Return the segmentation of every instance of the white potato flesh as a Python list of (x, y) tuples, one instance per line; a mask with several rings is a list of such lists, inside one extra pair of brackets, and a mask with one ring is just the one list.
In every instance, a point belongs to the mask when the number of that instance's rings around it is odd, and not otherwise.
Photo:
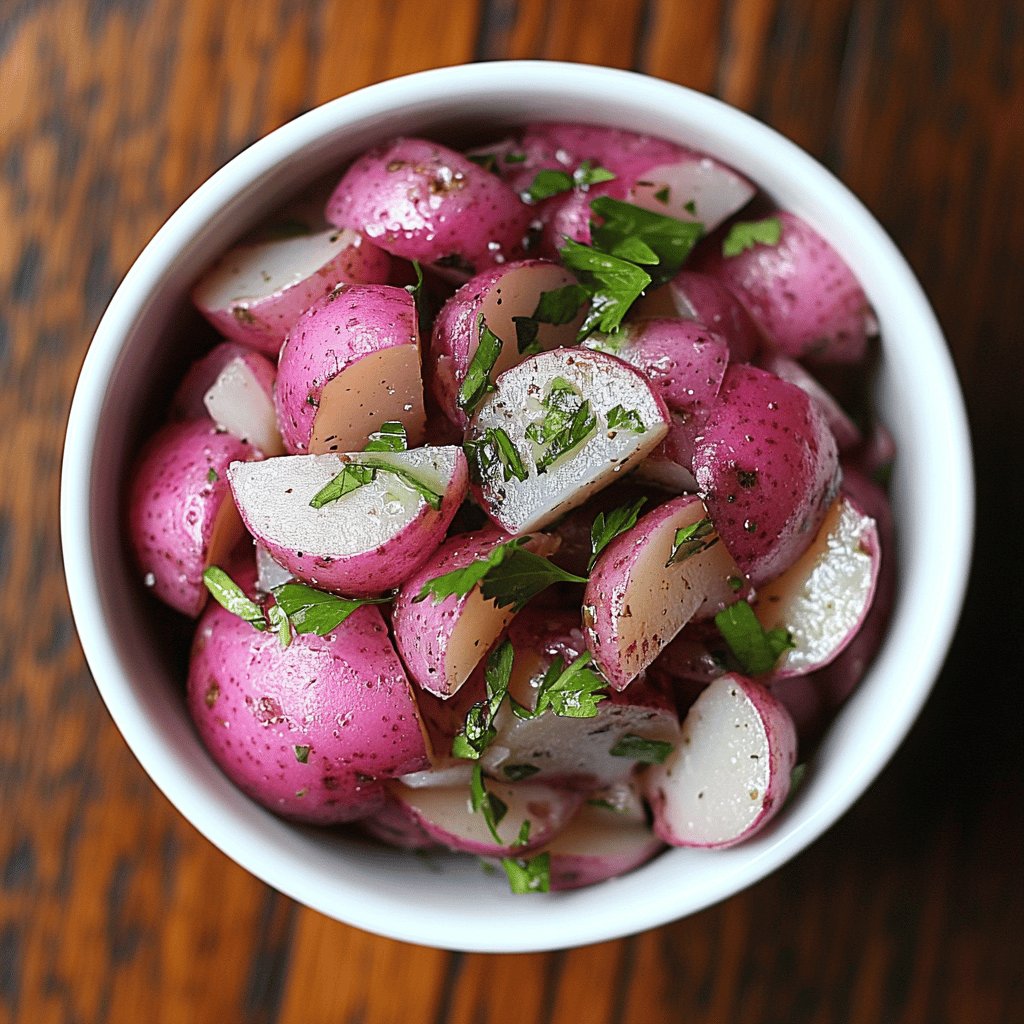
[(265, 390), (243, 358), (237, 357), (230, 360), (219, 373), (213, 384), (204, 394), (203, 403), (209, 415), (218, 426), (258, 448), (268, 457), (283, 453), (284, 449), (279, 430), (272, 395)]
[(795, 647), (781, 655), (776, 671), (780, 675), (802, 674), (822, 667), (832, 661), (855, 635), (870, 606), (877, 580), (880, 558), (877, 525), (874, 519), (862, 514), (848, 498), (842, 497), (834, 502), (810, 547), (793, 566), (776, 579), (760, 588), (755, 610), (765, 629), (783, 628), (789, 631)]
[[(482, 812), (473, 810), (469, 784), (411, 787), (392, 783), (388, 789), (410, 816), (434, 839), (451, 848), (480, 855), (526, 854), (548, 841), (567, 823), (580, 805), (582, 795), (537, 784), (524, 783), (512, 785), (487, 779), (486, 790), (506, 805), (507, 811), (495, 827), (500, 841), (495, 841)], [(521, 846), (515, 846), (523, 824), (528, 821), (530, 825), (528, 841)]]
[(645, 209), (684, 221), (697, 221), (703, 224), (706, 232), (710, 232), (745, 205), (757, 191), (751, 182), (726, 166), (710, 158), (696, 155), (692, 158), (652, 168), (644, 172), (642, 178), (630, 190), (628, 201)]
[[(413, 572), (439, 541), (466, 491), (466, 469), (461, 449), (450, 446), (394, 452), (283, 456), (256, 463), (234, 462), (227, 472), (235, 500), (248, 529), (276, 562), (302, 580), (353, 595), (380, 592), (396, 585)], [(435, 511), (417, 489), (392, 472), (377, 472), (373, 480), (318, 508), (311, 507), (311, 499), (349, 464), (371, 467), (391, 467), (408, 475), (442, 497), (441, 508)]]
[(644, 780), (644, 789), (653, 807), (655, 831), (667, 842), (679, 846), (721, 847), (731, 845), (755, 833), (781, 806), (789, 790), (791, 772), (796, 758), (796, 732), (788, 712), (762, 687), (743, 677), (728, 673), (710, 684), (691, 707), (682, 726), (682, 743), (662, 765), (652, 766)]
[(412, 446), (422, 442), (425, 428), (425, 415), (419, 353), (415, 345), (400, 345), (363, 356), (344, 369), (324, 385), (319, 402), (309, 446), (310, 453), (349, 451), (362, 449), (371, 435), (385, 420), (402, 421)]
[(698, 497), (685, 495), (668, 502), (641, 518), (635, 527), (618, 536), (598, 557), (584, 595), (583, 615), (587, 644), (599, 669), (614, 689), (623, 690), (648, 666), (702, 606), (710, 593), (718, 594), (728, 576), (736, 571), (734, 562), (712, 531), (706, 538), (681, 547), (673, 559), (678, 531), (698, 527), (703, 521), (710, 530), (705, 507)]
[(275, 561), (267, 549), (260, 543), (255, 544), (255, 556), (257, 575), (257, 589), (264, 594), (269, 594), (275, 587), (280, 586), (294, 579), (292, 573)]
[(343, 251), (361, 240), (355, 231), (332, 228), (313, 234), (300, 234), (293, 237), (241, 245), (234, 249), (201, 281), (194, 294), (195, 303), (203, 309), (216, 310), (242, 308), (283, 291), (308, 279)]
[[(520, 457), (527, 476), (523, 480), (504, 472), (500, 463), (477, 484), (476, 493), (485, 512), (499, 526), (513, 536), (540, 528), (587, 500), (593, 494), (622, 476), (656, 447), (668, 431), (669, 413), (645, 376), (612, 355), (579, 349), (563, 349), (537, 354), (502, 374), (471, 420), (467, 436), (468, 442), (486, 442), (489, 431), (503, 431)], [(569, 384), (582, 401), (588, 402), (597, 423), (584, 439), (540, 472), (539, 463), (551, 447), (528, 437), (527, 431), (550, 420), (545, 404), (560, 381)], [(617, 407), (636, 416), (642, 429), (609, 428), (608, 416)]]

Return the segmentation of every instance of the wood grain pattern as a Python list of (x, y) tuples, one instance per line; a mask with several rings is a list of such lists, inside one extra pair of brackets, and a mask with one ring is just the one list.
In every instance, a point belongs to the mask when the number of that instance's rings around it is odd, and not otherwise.
[[(1015, 577), (1024, 561), (1019, 527), (1024, 364), (1019, 304), (1024, 253), (1024, 14), (1016, 0), (971, 5), (961, 0), (706, 0), (363, 1), (8, 0), (0, 18), (0, 403), (6, 428), (0, 463), (0, 1022), (383, 1022), (417, 1020), (447, 1024), (686, 1021), (941, 1024), (1000, 1024), (1024, 1019), (1024, 976), (1017, 951), (1024, 918), (1021, 726), (1016, 626), (1024, 612)], [(392, 75), (466, 60), (508, 57), (577, 60), (635, 68), (719, 95), (789, 134), (839, 174), (873, 209), (912, 262), (937, 309), (966, 389), (978, 454), (981, 527), (968, 609), (946, 671), (912, 736), (868, 796), (814, 847), (757, 887), (699, 915), (632, 938), (554, 954), (504, 957), (450, 954), (375, 938), (298, 907), (234, 866), (188, 826), (146, 779), (110, 722), (84, 668), (64, 593), (56, 518), (63, 427), (87, 342), (117, 282), (167, 214), (216, 168), (256, 138), (321, 101)]]

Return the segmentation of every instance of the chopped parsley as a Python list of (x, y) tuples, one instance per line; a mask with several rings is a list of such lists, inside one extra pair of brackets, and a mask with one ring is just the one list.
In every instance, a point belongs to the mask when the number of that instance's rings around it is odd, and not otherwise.
[(216, 566), (210, 566), (203, 572), (203, 582), (213, 597), (225, 610), (249, 623), (257, 630), (264, 632), (267, 628), (266, 617), (262, 606), (248, 598), (240, 586), (223, 570)]
[(488, 656), (485, 668), (485, 699), (473, 705), (467, 714), (462, 728), (453, 740), (451, 751), (453, 757), (476, 760), (493, 740), (496, 734), (492, 723), (508, 691), (514, 657), (513, 645), (507, 640)]
[(560, 253), (563, 263), (574, 272), (591, 294), (591, 306), (577, 336), (582, 339), (596, 329), (609, 334), (617, 330), (628, 310), (652, 280), (651, 275), (634, 263), (608, 254), (590, 246), (567, 239)]
[(502, 479), (507, 482), (514, 477), (521, 481), (527, 480), (528, 472), (521, 456), (505, 430), (499, 427), (488, 427), (479, 439), (467, 441), (464, 447), (474, 478), (478, 482), (493, 482), (500, 471)]
[(596, 430), (597, 418), (588, 400), (584, 399), (577, 388), (563, 377), (555, 377), (551, 382), (548, 394), (542, 402), (545, 411), (542, 418), (531, 423), (526, 430), (526, 437), (543, 449), (535, 461), (539, 473), (543, 473), (558, 459), (584, 444)]
[(667, 204), (670, 200), (670, 190), (668, 186), (665, 186), (654, 192), (654, 198), (663, 204)]
[(718, 543), (719, 537), (710, 518), (705, 517), (690, 525), (678, 529), (675, 534), (671, 552), (665, 564), (666, 568), (674, 564), (678, 564), (699, 553), (708, 549)]
[(487, 790), (481, 765), (477, 762), (473, 767), (473, 771), (470, 785), (471, 805), (474, 813), (481, 813), (489, 831), (497, 844), (505, 845), (497, 829), (507, 812), (507, 805), (499, 798)]
[[(375, 452), (387, 449), (368, 449), (360, 461), (351, 461), (345, 464), (340, 472), (319, 491), (309, 502), (311, 507), (318, 509), (373, 481), (380, 471), (394, 476), (404, 485), (415, 491), (435, 510), (439, 510), (443, 497), (442, 493), (433, 489), (419, 477), (405, 469), (374, 457)], [(404, 427), (401, 432), (404, 438)]]
[(219, 476), (216, 470), (211, 466), (208, 470), (207, 477), (207, 481), (212, 484), (217, 482), (219, 480)]
[(550, 891), (550, 854), (545, 852), (528, 859), (502, 857), (502, 864), (509, 882), (511, 893), (520, 894)]
[(383, 451), (398, 452), (408, 450), (408, 437), (403, 424), (398, 421), (386, 421), (379, 430), (370, 434), (370, 440), (363, 451)]
[(537, 339), (540, 324), (562, 325), (571, 322), (577, 315), (582, 305), (587, 302), (590, 296), (589, 290), (580, 284), (570, 284), (560, 288), (540, 293), (535, 311), (529, 316), (516, 316), (512, 318), (516, 329), (518, 350), (520, 354), (528, 354), (539, 350)]
[(523, 194), (524, 200), (536, 203), (560, 194), (567, 193), (577, 187), (584, 190), (595, 184), (611, 180), (616, 177), (614, 173), (603, 167), (595, 166), (589, 161), (583, 161), (575, 171), (571, 174), (566, 171), (555, 169), (542, 169), (538, 171), (533, 180)]
[(782, 226), (780, 219), (775, 216), (757, 221), (737, 222), (732, 225), (722, 244), (722, 255), (727, 258), (735, 257), (759, 244), (769, 246), (777, 246), (781, 238)]
[(473, 411), (487, 393), (494, 389), (490, 376), (502, 349), (502, 341), (487, 325), (484, 317), (481, 313), (478, 322), (478, 344), (468, 367), (457, 398), (458, 405), (468, 415)]
[(782, 629), (764, 630), (753, 609), (747, 601), (741, 600), (727, 607), (716, 615), (714, 621), (723, 638), (745, 673), (752, 675), (760, 675), (772, 670), (781, 654), (795, 646), (789, 631)]
[(274, 588), (272, 592), (276, 601), (276, 607), (281, 610), (297, 634), (312, 633), (321, 636), (325, 635), (343, 622), (356, 610), (366, 604), (381, 604), (391, 600), (391, 596), (364, 599), (360, 598), (348, 598), (318, 590), (303, 583), (290, 582)]
[(607, 681), (591, 667), (592, 657), (590, 652), (584, 652), (566, 667), (560, 655), (554, 658), (538, 688), (535, 707), (530, 711), (516, 704), (513, 709), (519, 718), (537, 718), (550, 708), (557, 717), (588, 718), (597, 716), (597, 704), (608, 696), (604, 691), (607, 686)]
[(519, 764), (502, 765), (501, 769), (506, 778), (513, 782), (522, 780), (531, 777), (539, 772), (540, 768), (532, 764), (525, 763)]
[(311, 748), (309, 745), (294, 745), (293, 748), (295, 758), (298, 763), (307, 764)]
[(641, 497), (632, 504), (621, 506), (607, 513), (601, 512), (595, 517), (591, 529), (591, 555), (588, 565), (588, 571), (593, 569), (597, 557), (615, 538), (636, 524), (640, 511), (647, 501), (647, 497)]
[(610, 410), (607, 417), (609, 430), (625, 429), (637, 434), (645, 433), (646, 428), (637, 410), (631, 409), (627, 410), (619, 403)]
[(619, 738), (609, 752), (613, 756), (628, 758), (646, 764), (662, 764), (674, 749), (674, 745), (666, 741), (650, 739), (633, 734), (625, 734)]

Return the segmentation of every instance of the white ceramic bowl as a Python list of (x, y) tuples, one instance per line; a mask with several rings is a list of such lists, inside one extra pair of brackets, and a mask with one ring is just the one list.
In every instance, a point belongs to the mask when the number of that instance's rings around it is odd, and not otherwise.
[[(132, 267), (103, 317), (85, 361), (71, 413), (64, 460), (61, 512), (66, 573), (76, 622), (91, 671), (116, 723), (146, 771), (185, 817), (231, 858), (277, 889), (333, 918), (397, 939), (453, 949), (511, 952), (566, 947), (622, 936), (695, 912), (750, 885), (802, 850), (849, 808), (881, 770), (912, 724), (941, 665), (958, 616), (968, 569), (973, 513), (972, 472), (964, 408), (942, 334), (920, 286), (887, 235), (854, 196), (806, 153), (762, 124), (714, 99), (645, 76), (583, 65), (523, 62), (453, 66), (382, 83), (320, 106), (262, 139), (215, 174), (175, 212)], [(770, 828), (742, 846), (723, 851), (672, 850), (633, 874), (587, 890), (544, 896), (513, 896), (470, 857), (430, 862), (337, 833), (295, 827), (267, 813), (240, 793), (208, 758), (190, 724), (182, 697), (184, 670), (137, 581), (126, 553), (120, 515), (126, 468), (149, 425), (155, 396), (167, 396), (183, 363), (181, 348), (197, 324), (186, 297), (198, 272), (248, 228), (309, 183), (375, 143), (403, 133), (461, 139), (529, 120), (588, 120), (658, 135), (708, 151), (736, 167), (826, 235), (856, 272), (879, 316), (884, 353), (877, 401), (900, 447), (893, 485), (898, 534), (899, 594), (888, 639), (863, 683), (833, 724), (796, 799)]]

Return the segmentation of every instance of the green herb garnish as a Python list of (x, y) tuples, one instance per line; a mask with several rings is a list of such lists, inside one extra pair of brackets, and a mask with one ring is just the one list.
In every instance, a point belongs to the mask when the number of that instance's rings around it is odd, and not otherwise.
[(601, 166), (594, 166), (591, 161), (583, 160), (573, 174), (573, 181), (576, 186), (586, 189), (592, 185), (616, 179), (616, 175), (608, 169)]
[(525, 190), (524, 197), (531, 202), (538, 202), (570, 191), (575, 187), (587, 190), (591, 185), (615, 179), (615, 174), (603, 167), (595, 166), (589, 161), (583, 161), (572, 174), (558, 169), (542, 169), (538, 171), (529, 187)]
[(557, 377), (552, 380), (547, 397), (542, 402), (545, 412), (542, 418), (530, 424), (526, 430), (526, 436), (544, 449), (536, 461), (538, 472), (543, 473), (559, 458), (580, 446), (596, 431), (597, 418), (591, 407), (590, 402), (582, 397), (577, 388), (564, 378)]
[(478, 322), (478, 342), (477, 347), (467, 369), (466, 375), (460, 388), (457, 401), (460, 408), (468, 414), (472, 412), (487, 393), (493, 389), (490, 374), (502, 350), (502, 340), (490, 329), (481, 313)]
[(625, 429), (637, 434), (645, 433), (646, 428), (637, 410), (627, 410), (619, 403), (609, 411), (607, 421), (609, 430)]
[(574, 272), (591, 294), (591, 306), (578, 334), (580, 340), (595, 330), (611, 333), (617, 330), (628, 310), (652, 280), (651, 275), (634, 263), (616, 257), (589, 246), (567, 239), (560, 253), (563, 263)]
[(545, 852), (528, 859), (502, 857), (502, 865), (508, 878), (511, 892), (521, 894), (550, 891), (550, 854)]
[(309, 754), (311, 749), (310, 745), (294, 745), (293, 749), (296, 761), (302, 764), (308, 763)]
[[(435, 510), (440, 509), (443, 494), (433, 489), (419, 477), (405, 469), (375, 457), (375, 452), (387, 450), (383, 448), (374, 449), (368, 448), (360, 460), (347, 462), (340, 472), (319, 491), (309, 502), (311, 507), (318, 509), (373, 481), (380, 471), (394, 476), (402, 483), (419, 494)], [(397, 435), (391, 435), (395, 440), (386, 443), (398, 443)], [(404, 427), (401, 432), (404, 438)]]
[(260, 605), (248, 598), (240, 586), (232, 580), (230, 576), (217, 566), (210, 566), (203, 572), (203, 582), (213, 597), (224, 609), (249, 623), (257, 630), (264, 631), (268, 628), (264, 610)]
[(613, 756), (628, 758), (647, 764), (662, 764), (674, 749), (674, 745), (666, 741), (650, 739), (632, 734), (626, 734), (619, 738), (609, 752)]
[(670, 191), (669, 187), (665, 186), (654, 192), (654, 198), (663, 204), (667, 205), (670, 199)]
[(539, 350), (537, 338), (540, 323), (562, 325), (570, 322), (576, 317), (580, 308), (590, 298), (590, 291), (581, 284), (570, 284), (560, 288), (540, 293), (536, 308), (530, 316), (516, 316), (512, 318), (516, 328), (518, 351), (522, 354), (528, 354)]
[(621, 506), (607, 513), (601, 512), (594, 519), (591, 530), (591, 555), (588, 565), (588, 571), (593, 569), (597, 557), (615, 538), (636, 524), (640, 511), (647, 501), (647, 497), (641, 497), (631, 505)]
[(790, 633), (784, 629), (764, 630), (753, 609), (747, 601), (741, 600), (727, 607), (715, 616), (715, 623), (731, 651), (745, 672), (750, 675), (758, 675), (771, 671), (782, 653), (795, 647)]
[(476, 813), (482, 813), (488, 829), (497, 844), (505, 845), (496, 828), (507, 812), (507, 805), (501, 800), (487, 790), (481, 765), (477, 762), (473, 767), (473, 771), (470, 786), (472, 810)]
[(641, 263), (656, 265), (658, 269), (653, 276), (656, 282), (667, 281), (678, 271), (703, 233), (703, 224), (690, 221), (683, 221), (602, 195), (591, 202), (589, 207), (603, 220), (600, 225), (591, 224), (591, 239), (594, 246), (611, 255)]
[(355, 463), (346, 463), (338, 474), (323, 487), (309, 502), (311, 507), (318, 509), (373, 481), (376, 476), (375, 469)]
[(720, 539), (710, 518), (705, 517), (690, 525), (679, 529), (675, 533), (671, 552), (665, 564), (666, 568), (674, 564), (678, 564), (699, 553), (715, 545)]
[(468, 712), (461, 730), (453, 739), (451, 752), (453, 757), (477, 760), (496, 735), (493, 722), (498, 710), (508, 691), (514, 657), (513, 646), (507, 639), (488, 657), (485, 668), (485, 699), (473, 705)]
[(379, 451), (398, 452), (408, 450), (408, 437), (403, 424), (398, 421), (388, 421), (383, 424), (379, 430), (370, 434), (370, 440), (363, 451)]
[(503, 765), (501, 769), (506, 778), (513, 782), (522, 780), (531, 777), (539, 772), (540, 768), (534, 765), (525, 763), (519, 764)]
[(562, 582), (575, 583), (586, 583), (586, 579), (567, 572), (557, 566), (548, 559), (517, 545), (512, 549), (509, 555), (487, 571), (481, 582), (481, 594), (485, 599), (493, 600), (498, 607), (511, 605), (515, 613), (521, 611), (531, 599), (551, 585)]
[(208, 470), (207, 477), (207, 481), (212, 484), (217, 482), (219, 480), (219, 476), (216, 470), (211, 466)]
[(522, 458), (504, 429), (499, 427), (489, 427), (484, 432), (481, 438), (465, 442), (464, 448), (475, 478), (478, 482), (493, 481), (500, 469), (502, 479), (507, 482), (514, 477), (521, 481), (527, 480), (528, 472)]
[(290, 582), (274, 588), (272, 592), (278, 605), (297, 633), (312, 633), (322, 636), (327, 634), (359, 608), (367, 604), (382, 604), (391, 600), (391, 596), (364, 599), (358, 598), (348, 598), (321, 591), (302, 583)]
[(549, 708), (559, 717), (588, 718), (596, 716), (598, 703), (608, 696), (604, 691), (607, 686), (607, 681), (591, 667), (592, 659), (590, 652), (584, 652), (566, 667), (561, 656), (556, 657), (548, 669), (537, 691), (536, 705), (527, 717), (538, 717)]
[(782, 228), (781, 220), (775, 216), (757, 221), (737, 222), (732, 225), (722, 244), (722, 255), (727, 258), (735, 257), (758, 244), (775, 247), (780, 241)]

